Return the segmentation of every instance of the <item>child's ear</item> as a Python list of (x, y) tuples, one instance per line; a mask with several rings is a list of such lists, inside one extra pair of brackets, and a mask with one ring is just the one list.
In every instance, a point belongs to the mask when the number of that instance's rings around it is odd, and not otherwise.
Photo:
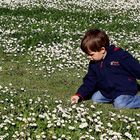
[(101, 50), (106, 50), (105, 47), (101, 47)]
[(105, 47), (102, 47), (101, 50), (104, 54), (106, 51)]

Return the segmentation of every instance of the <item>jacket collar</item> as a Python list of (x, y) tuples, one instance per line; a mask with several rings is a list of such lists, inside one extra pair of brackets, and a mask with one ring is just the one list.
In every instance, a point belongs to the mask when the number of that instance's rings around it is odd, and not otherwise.
[(115, 46), (113, 45), (109, 45), (108, 50), (107, 48), (107, 53), (105, 57), (106, 58), (107, 58), (113, 54)]

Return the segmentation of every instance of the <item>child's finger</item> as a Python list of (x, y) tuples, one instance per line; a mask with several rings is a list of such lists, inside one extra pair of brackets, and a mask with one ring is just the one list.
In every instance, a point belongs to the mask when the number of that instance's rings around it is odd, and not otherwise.
[(72, 98), (71, 100), (71, 104), (77, 103), (77, 102), (76, 98)]
[(75, 102), (76, 100), (77, 99), (73, 98), (72, 97), (71, 102)]

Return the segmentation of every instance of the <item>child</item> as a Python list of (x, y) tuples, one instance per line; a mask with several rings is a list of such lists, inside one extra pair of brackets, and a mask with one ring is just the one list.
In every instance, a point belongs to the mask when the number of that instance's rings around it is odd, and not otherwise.
[(81, 42), (81, 46), (80, 46), (83, 52), (84, 52), (89, 56), (90, 60), (88, 71), (86, 75), (83, 80), (83, 83), (79, 88), (77, 92), (74, 96), (71, 97), (71, 103), (77, 103), (80, 101), (84, 100), (91, 99), (95, 102), (109, 103), (113, 103), (114, 107), (117, 108), (140, 108), (140, 96), (136, 96), (138, 89), (137, 83), (136, 79), (140, 79), (140, 64), (136, 59), (132, 57), (132, 55), (122, 49), (109, 44), (109, 38), (107, 34), (105, 32), (98, 29), (92, 29), (88, 31), (87, 31)]

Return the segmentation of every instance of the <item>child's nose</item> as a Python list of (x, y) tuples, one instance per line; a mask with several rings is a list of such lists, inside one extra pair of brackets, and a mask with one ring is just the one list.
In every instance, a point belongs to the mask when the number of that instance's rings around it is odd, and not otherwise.
[(88, 56), (89, 59), (92, 60), (93, 60), (92, 56)]

